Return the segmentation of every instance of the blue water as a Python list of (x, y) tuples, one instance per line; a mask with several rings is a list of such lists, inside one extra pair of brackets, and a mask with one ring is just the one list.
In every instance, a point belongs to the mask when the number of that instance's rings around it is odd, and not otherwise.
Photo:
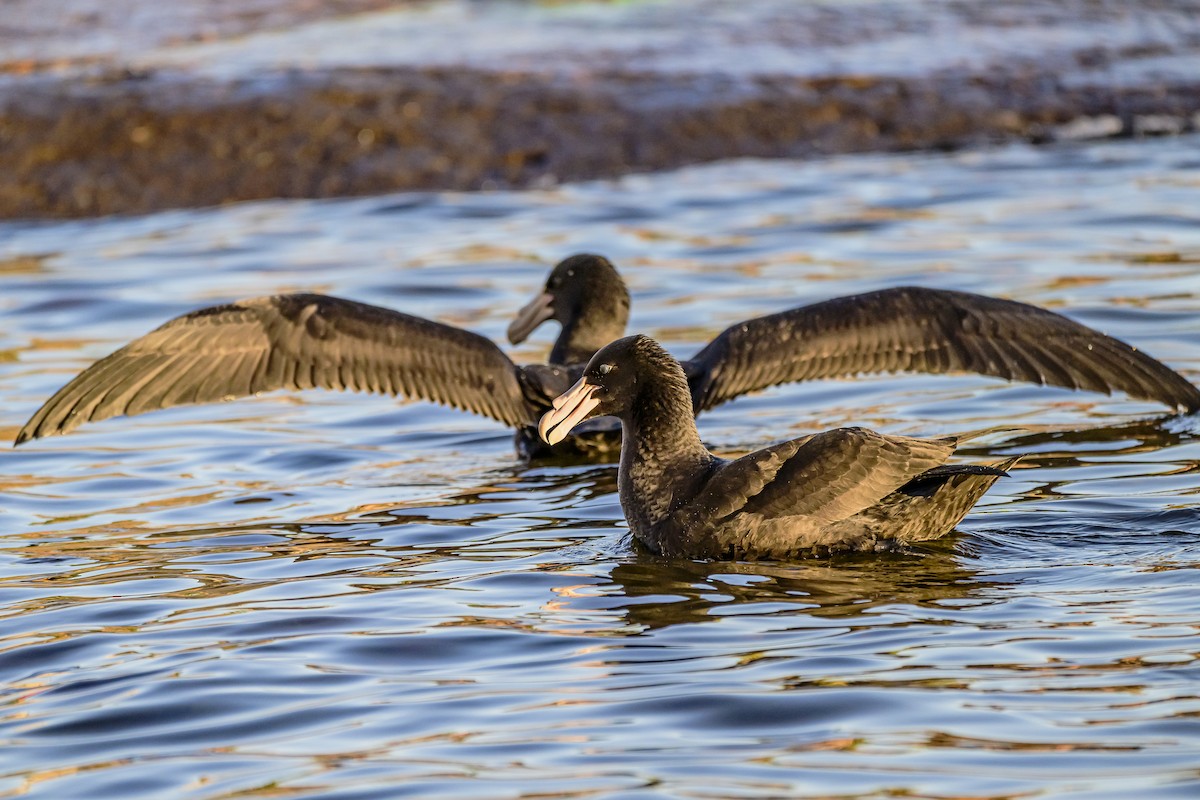
[[(726, 454), (841, 423), (926, 435), (1009, 426), (972, 444), (970, 458), (1028, 452), (1025, 467), (995, 486), (954, 536), (917, 554), (789, 563), (712, 563), (639, 556), (628, 542), (610, 465), (522, 465), (499, 424), (431, 405), (314, 390), (108, 421), (0, 453), (0, 738), (0, 798), (883, 797), (1193, 798), (1200, 795), (1200, 442), (1200, 422), (1130, 399), (1003, 383), (975, 376), (905, 376), (782, 387), (702, 415), (702, 437)], [(729, 323), (819, 299), (907, 282), (995, 294), (1048, 306), (1135, 344), (1200, 382), (1200, 141), (1188, 138), (938, 155), (848, 157), (816, 162), (744, 161), (538, 191), (400, 195), (337, 201), (260, 203), (132, 218), (0, 225), (0, 437), (9, 441), (41, 402), (86, 364), (181, 312), (230, 299), (295, 290), (321, 291), (395, 307), (501, 338), (513, 311), (538, 290), (551, 263), (574, 251), (603, 252), (624, 271), (634, 296), (633, 325), (687, 356)], [(553, 329), (510, 351), (518, 361), (544, 359)]]

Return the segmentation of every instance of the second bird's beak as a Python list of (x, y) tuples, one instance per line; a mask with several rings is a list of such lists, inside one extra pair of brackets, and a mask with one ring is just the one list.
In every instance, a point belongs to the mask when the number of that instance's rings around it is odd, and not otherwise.
[(553, 445), (563, 440), (572, 429), (586, 418), (599, 405), (600, 400), (594, 396), (599, 387), (588, 383), (582, 377), (573, 387), (553, 401), (553, 409), (543, 416), (538, 427), (539, 435), (546, 443)]
[(507, 334), (509, 341), (513, 344), (518, 344), (522, 342), (542, 323), (552, 318), (555, 312), (553, 304), (554, 296), (547, 292), (543, 292), (519, 310), (516, 317), (508, 327)]

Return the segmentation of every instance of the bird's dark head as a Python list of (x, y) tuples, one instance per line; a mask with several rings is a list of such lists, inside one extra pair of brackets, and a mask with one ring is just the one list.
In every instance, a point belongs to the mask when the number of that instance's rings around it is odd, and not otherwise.
[(650, 398), (657, 405), (678, 405), (685, 417), (691, 419), (690, 395), (686, 378), (678, 362), (655, 341), (643, 335), (634, 335), (617, 340), (603, 347), (592, 357), (579, 381), (569, 390), (553, 401), (553, 409), (544, 415), (539, 425), (539, 433), (544, 441), (553, 444), (565, 438), (572, 428), (587, 419), (598, 416), (614, 416), (626, 419), (637, 405)]
[(630, 301), (628, 290), (613, 264), (602, 256), (590, 254), (576, 254), (565, 259), (555, 266), (548, 277), (542, 292), (523, 307), (508, 328), (508, 339), (514, 344), (522, 343), (541, 324), (552, 319), (561, 323), (562, 331), (549, 360), (553, 363), (577, 363), (585, 360), (602, 345), (623, 334), (628, 320)]

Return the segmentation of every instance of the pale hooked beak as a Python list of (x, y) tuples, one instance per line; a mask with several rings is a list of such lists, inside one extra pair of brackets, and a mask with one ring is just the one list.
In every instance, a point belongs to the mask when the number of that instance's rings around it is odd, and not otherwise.
[(518, 344), (522, 342), (542, 323), (552, 318), (555, 312), (553, 305), (554, 296), (547, 292), (543, 292), (519, 310), (516, 317), (508, 327), (507, 334), (509, 341), (513, 344)]
[(553, 409), (545, 414), (540, 421), (538, 428), (540, 438), (552, 446), (563, 440), (572, 429), (586, 418), (599, 405), (600, 400), (593, 396), (600, 387), (588, 383), (582, 377), (573, 387), (553, 401)]

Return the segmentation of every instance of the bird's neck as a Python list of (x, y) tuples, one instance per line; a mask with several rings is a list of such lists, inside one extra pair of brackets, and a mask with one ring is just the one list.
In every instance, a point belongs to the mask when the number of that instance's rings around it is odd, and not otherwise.
[(565, 322), (552, 350), (549, 359), (550, 363), (567, 365), (586, 362), (602, 347), (624, 335), (628, 314), (628, 310), (618, 306), (601, 312), (596, 308)]
[(618, 483), (621, 502), (633, 533), (645, 542), (653, 538), (652, 528), (665, 520), (685, 499), (692, 497), (709, 475), (716, 458), (702, 445), (694, 419), (690, 397), (686, 390), (662, 391), (663, 387), (650, 385), (634, 405), (637, 411), (622, 417), (624, 431)]

